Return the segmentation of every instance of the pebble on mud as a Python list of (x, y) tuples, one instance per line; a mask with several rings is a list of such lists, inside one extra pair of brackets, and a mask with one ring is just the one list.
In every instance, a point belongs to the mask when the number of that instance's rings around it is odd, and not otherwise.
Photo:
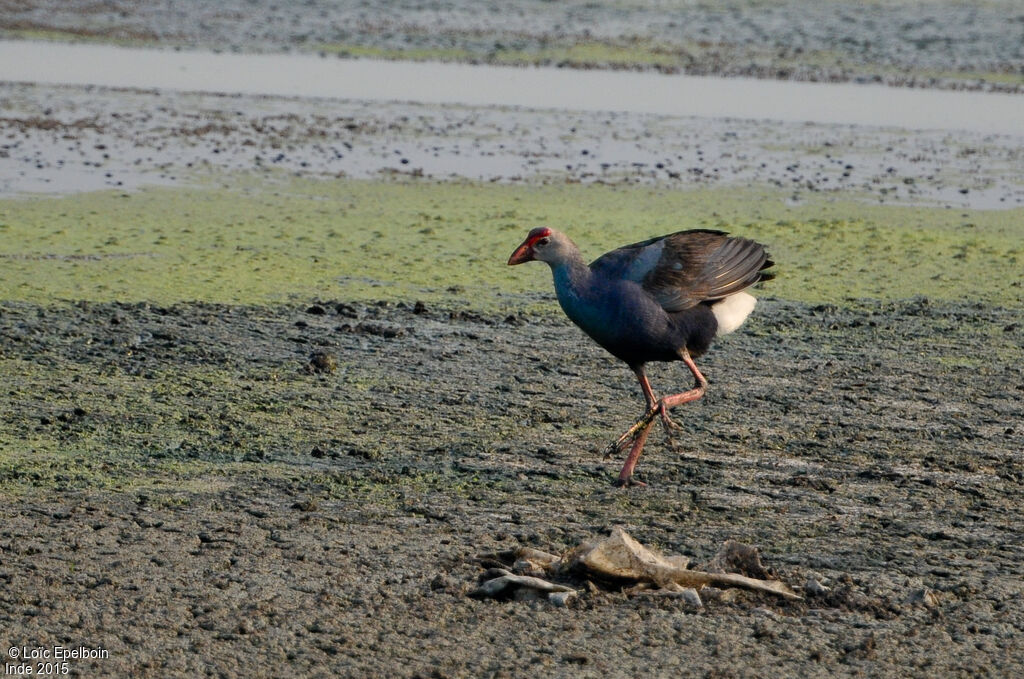
[(809, 578), (804, 586), (805, 593), (809, 596), (823, 596), (832, 590), (820, 583), (817, 579)]
[(682, 600), (689, 606), (693, 608), (701, 608), (704, 606), (698, 591), (693, 588), (686, 588), (681, 593)]
[(311, 373), (332, 373), (336, 371), (337, 367), (337, 358), (325, 352), (316, 351), (311, 354), (307, 366), (307, 371)]
[(704, 604), (697, 589), (690, 587), (683, 588), (677, 586), (673, 587), (671, 582), (666, 587), (661, 589), (653, 589), (649, 587), (636, 587), (626, 591), (627, 594), (637, 594), (641, 593), (654, 596), (674, 598), (680, 600), (685, 604), (687, 608), (695, 610), (703, 608)]
[(938, 606), (938, 597), (933, 591), (927, 588), (922, 588), (912, 592), (905, 598), (905, 603), (923, 605), (925, 608), (932, 609)]

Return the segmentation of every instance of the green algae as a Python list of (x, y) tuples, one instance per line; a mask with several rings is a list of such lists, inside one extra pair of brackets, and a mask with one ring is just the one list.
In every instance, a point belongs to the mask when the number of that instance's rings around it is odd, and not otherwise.
[(777, 264), (777, 276), (761, 294), (814, 303), (866, 298), (892, 300), (923, 296), (952, 300), (969, 299), (1013, 307), (1022, 307), (1021, 262), (1024, 257), (1024, 209), (987, 211), (873, 204), (814, 196), (801, 205), (787, 205), (782, 192), (754, 189), (699, 189), (682, 191), (647, 187), (567, 184), (505, 185), (421, 181), (301, 180), (277, 182), (242, 176), (230, 187), (147, 188), (136, 193), (106, 192), (0, 201), (0, 287), (4, 299), (48, 304), (55, 300), (202, 301), (242, 304), (280, 303), (295, 298), (410, 301), (415, 300), (495, 312), (523, 305), (522, 293), (549, 292), (550, 280), (542, 266), (507, 267), (504, 260), (529, 228), (539, 224), (556, 225), (569, 233), (590, 257), (617, 245), (685, 228), (714, 228), (766, 242)]
[(368, 377), (339, 375), (328, 384), (300, 371), (230, 370), (192, 362), (136, 372), (44, 356), (34, 361), (0, 357), (0, 379), (7, 405), (0, 430), (0, 491), (11, 494), (30, 494), (35, 490), (137, 492), (208, 492), (233, 486), (241, 476), (293, 476), (295, 464), (308, 465), (313, 448), (345, 445), (363, 459), (370, 459), (375, 449), (393, 444), (388, 436), (369, 431), (352, 433), (366, 416), (359, 405), (367, 399), (361, 388)]
[(710, 67), (713, 74), (720, 70), (741, 72), (753, 69), (783, 79), (791, 75), (819, 71), (836, 76), (852, 74), (867, 77), (874, 75), (891, 82), (942, 80), (967, 84), (988, 83), (998, 86), (1014, 88), (1024, 85), (1024, 74), (1007, 71), (964, 70), (897, 67), (883, 63), (851, 59), (851, 55), (835, 49), (784, 51), (759, 47), (690, 41), (683, 44), (672, 44), (648, 38), (586, 39), (566, 41), (536, 40), (530, 41), (516, 40), (504, 41), (497, 37), (485, 47), (468, 43), (463, 46), (441, 47), (386, 47), (348, 43), (317, 43), (301, 49), (327, 55), (394, 60), (481, 63), (500, 66), (554, 66), (587, 69), (655, 69), (670, 73), (703, 72)]
[(473, 54), (468, 50), (460, 48), (431, 48), (427, 47), (419, 48), (390, 48), (344, 43), (319, 43), (311, 46), (312, 51), (327, 55), (334, 55), (342, 57), (349, 57), (391, 60), (459, 62), (467, 61), (473, 61)]
[(553, 44), (543, 44), (527, 47), (499, 44), (484, 50), (474, 50), (462, 47), (442, 48), (386, 48), (343, 43), (318, 44), (311, 47), (314, 51), (348, 57), (360, 57), (393, 60), (460, 62), (510, 66), (525, 66), (554, 65), (584, 68), (635, 68), (654, 67), (677, 71), (684, 63), (679, 51), (663, 48), (650, 41), (636, 40), (623, 43), (593, 40)]
[[(399, 378), (375, 377), (375, 366), (342, 366), (327, 379), (298, 370), (230, 370), (185, 360), (179, 365), (138, 373), (47, 356), (38, 362), (21, 359), (0, 359), (0, 379), (8, 404), (0, 431), (0, 495), (23, 498), (55, 492), (143, 493), (154, 505), (182, 501), (182, 496), (220, 492), (233, 487), (274, 482), (297, 483), (331, 499), (361, 495), (394, 506), (408, 494), (424, 495), (441, 490), (464, 497), (483, 485), (478, 477), (409, 462), (400, 472), (377, 467), (405, 447), (407, 433), (391, 431), (366, 392), (369, 383), (375, 391), (393, 391), (404, 385)], [(493, 433), (491, 447), (515, 430), (520, 418), (510, 412), (494, 422), (467, 421), (466, 426)], [(409, 405), (405, 414), (410, 422), (429, 422), (435, 410)], [(429, 439), (439, 443), (458, 435), (432, 427)], [(316, 464), (331, 451), (329, 466)]]
[(661, 47), (650, 41), (635, 40), (624, 44), (598, 41), (582, 41), (560, 46), (543, 46), (536, 49), (498, 49), (489, 57), (493, 63), (501, 65), (545, 65), (552, 64), (583, 68), (621, 68), (654, 67), (670, 70), (680, 69), (686, 64), (679, 51)]
[(87, 28), (31, 27), (7, 27), (0, 30), (0, 39), (11, 40), (27, 40), (81, 44), (103, 44), (127, 47), (153, 47), (163, 44), (155, 34), (144, 31), (136, 32), (129, 29), (116, 28), (91, 30)]

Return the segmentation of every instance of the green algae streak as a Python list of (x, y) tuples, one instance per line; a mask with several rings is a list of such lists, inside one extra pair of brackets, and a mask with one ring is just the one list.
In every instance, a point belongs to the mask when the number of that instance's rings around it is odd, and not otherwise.
[(700, 74), (711, 64), (713, 72), (755, 68), (783, 80), (789, 75), (812, 72), (816, 69), (825, 74), (846, 74), (842, 79), (868, 78), (874, 75), (897, 82), (937, 79), (970, 86), (985, 83), (1016, 88), (1024, 84), (1024, 74), (1002, 71), (911, 68), (904, 64), (899, 66), (883, 63), (860, 62), (841, 50), (799, 50), (790, 52), (754, 45), (732, 45), (693, 41), (682, 44), (670, 44), (647, 38), (593, 39), (528, 42), (510, 41), (521, 46), (505, 45), (499, 36), (485, 46), (471, 42), (449, 47), (387, 47), (350, 43), (318, 43), (299, 49), (325, 55), (392, 60), (479, 63), (502, 66), (553, 66), (587, 69), (657, 69), (665, 72)]
[(786, 205), (782, 192), (731, 188), (673, 190), (647, 187), (567, 184), (507, 185), (431, 181), (293, 180), (281, 182), (244, 176), (225, 187), (150, 188), (134, 193), (109, 192), (0, 201), (0, 298), (46, 304), (56, 300), (187, 301), (262, 304), (314, 298), (362, 300), (422, 301), (497, 312), (523, 306), (522, 293), (548, 292), (551, 285), (544, 267), (507, 267), (504, 260), (529, 228), (540, 224), (557, 226), (569, 233), (589, 258), (622, 244), (681, 229), (714, 228), (766, 242), (777, 264), (778, 278), (765, 286), (760, 294), (815, 303), (862, 299), (895, 300), (921, 296), (952, 300), (969, 299), (1010, 307), (1024, 307), (1021, 273), (1024, 259), (1024, 209), (989, 211), (883, 205), (813, 196), (800, 206)]

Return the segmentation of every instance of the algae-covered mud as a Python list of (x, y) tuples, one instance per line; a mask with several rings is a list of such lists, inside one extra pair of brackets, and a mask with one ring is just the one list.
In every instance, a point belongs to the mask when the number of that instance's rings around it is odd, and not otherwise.
[(669, 190), (664, 188), (568, 184), (510, 185), (457, 182), (336, 180), (328, 182), (283, 178), (266, 184), (247, 174), (219, 187), (149, 188), (135, 192), (108, 191), (77, 196), (0, 200), (0, 257), (9, 298), (45, 304), (54, 300), (151, 301), (165, 304), (188, 300), (256, 305), (335, 294), (350, 300), (429, 301), (456, 308), (512, 312), (528, 303), (517, 293), (550, 289), (550, 274), (540, 267), (525, 272), (505, 266), (508, 251), (533, 224), (554, 224), (566, 227), (592, 257), (618, 245), (685, 228), (715, 228), (767, 241), (775, 257), (789, 263), (770, 288), (772, 293), (794, 301), (829, 303), (859, 299), (894, 300), (925, 296), (953, 301), (972, 300), (998, 306), (1024, 307), (1020, 273), (1024, 258), (1023, 209), (971, 210), (827, 200), (817, 195), (795, 206), (784, 195), (764, 189)]
[(186, 12), (175, 2), (121, 3), (114, 6), (82, 0), (36, 0), (9, 3), (0, 10), (0, 36), (82, 40), (253, 51), (294, 50), (344, 56), (467, 61), (500, 64), (540, 64), (584, 68), (636, 68), (705, 75), (734, 75), (784, 79), (880, 82), (903, 85), (1019, 91), (1024, 81), (1023, 7), (1015, 0), (890, 0), (882, 1), (732, 0), (713, 2), (625, 2), (602, 0), (480, 2), (473, 0), (338, 3), (320, 0), (298, 3), (244, 0), (192, 2)]

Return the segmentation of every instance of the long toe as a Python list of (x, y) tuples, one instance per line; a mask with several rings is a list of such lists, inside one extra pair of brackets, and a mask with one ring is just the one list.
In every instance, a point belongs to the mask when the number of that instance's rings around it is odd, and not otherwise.
[(627, 478), (618, 478), (613, 482), (613, 486), (622, 488), (635, 487), (646, 487), (647, 483), (637, 480), (634, 476), (630, 476)]
[[(646, 431), (652, 421), (659, 411), (657, 407), (650, 409), (620, 437), (606, 448), (604, 456), (606, 458), (617, 454), (624, 449), (626, 445), (636, 441), (638, 437)], [(662, 417), (668, 417), (663, 414)]]
[(616, 441), (608, 445), (604, 452), (603, 459), (608, 459), (619, 454), (632, 439), (625, 434)]
[(673, 433), (682, 430), (682, 426), (673, 421), (668, 414), (667, 408), (662, 407), (660, 410), (660, 417), (664, 428), (670, 439)]

